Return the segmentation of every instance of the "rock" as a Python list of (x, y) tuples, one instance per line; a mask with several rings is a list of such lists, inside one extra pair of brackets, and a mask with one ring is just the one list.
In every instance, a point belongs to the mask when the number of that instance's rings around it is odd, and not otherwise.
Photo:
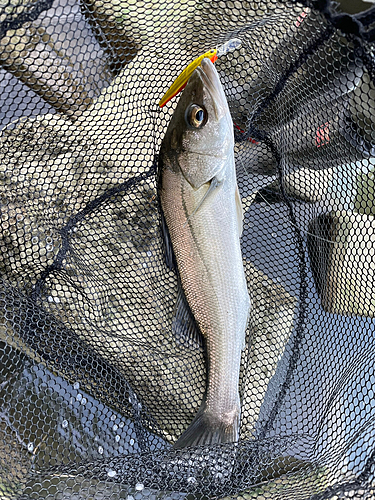
[(248, 438), (252, 436), (269, 383), (276, 371), (278, 362), (282, 356), (292, 330), (297, 299), (289, 294), (281, 285), (275, 283), (250, 263), (246, 262), (245, 267), (252, 305), (246, 342), (246, 347), (243, 353), (241, 364), (240, 392), (242, 397), (243, 412), (241, 436)]
[[(330, 185), (332, 177), (332, 169), (330, 169), (319, 171), (307, 168), (300, 168), (300, 169), (284, 174), (283, 179), (284, 189), (287, 196), (303, 201), (315, 203), (321, 201), (326, 198), (331, 194), (328, 189)], [(279, 180), (277, 179), (259, 191), (259, 194), (264, 196), (268, 201), (268, 197), (274, 195), (274, 199), (280, 201), (282, 198)]]
[(97, 40), (105, 52), (109, 62), (109, 67), (115, 75), (134, 57), (136, 53), (141, 47), (141, 37), (133, 23), (126, 23), (126, 17), (129, 7), (126, 3), (116, 2), (111, 2), (100, 0), (83, 0), (81, 6), (83, 13), (90, 25), (95, 35)]
[[(73, 119), (77, 116), (92, 103), (94, 97), (114, 78), (108, 64), (107, 58), (96, 41), (90, 28), (72, 0), (67, 0), (61, 5), (57, 5), (40, 14), (35, 21), (23, 23), (18, 29), (9, 29), (0, 41), (0, 65), (10, 72), (57, 110), (69, 116)], [(83, 60), (82, 55), (86, 47), (86, 52), (91, 54), (88, 60)], [(49, 29), (51, 22), (54, 24), (53, 34)], [(66, 48), (65, 39), (69, 39), (69, 49)], [(79, 38), (74, 30), (80, 30)]]
[(315, 284), (322, 306), (327, 312), (351, 316), (355, 315), (371, 317), (375, 316), (374, 284), (375, 274), (375, 253), (374, 249), (375, 235), (375, 218), (371, 215), (357, 213), (345, 210), (324, 214), (312, 220), (309, 225), (309, 232), (307, 240), (310, 261)]

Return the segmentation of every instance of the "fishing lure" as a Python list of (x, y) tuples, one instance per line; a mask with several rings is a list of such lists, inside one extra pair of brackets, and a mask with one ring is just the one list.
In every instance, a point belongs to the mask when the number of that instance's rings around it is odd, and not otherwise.
[(204, 58), (209, 58), (213, 64), (219, 57), (225, 54), (234, 50), (241, 45), (241, 41), (238, 39), (231, 39), (216, 49), (212, 49), (197, 58), (186, 67), (174, 82), (162, 98), (159, 103), (160, 108), (164, 106), (168, 102), (176, 95), (185, 88), (190, 77), (194, 71), (201, 63)]

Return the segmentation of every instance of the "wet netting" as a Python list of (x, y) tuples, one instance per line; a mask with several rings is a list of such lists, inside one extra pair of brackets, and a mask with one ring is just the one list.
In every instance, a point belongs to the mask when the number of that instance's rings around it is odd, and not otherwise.
[[(327, 1), (85, 0), (0, 0), (0, 267), (0, 499), (210, 499), (369, 499), (375, 497), (375, 86), (375, 6), (350, 15)], [(240, 365), (241, 422), (238, 442), (173, 447), (193, 420), (205, 395), (207, 356), (205, 343), (184, 342), (173, 334), (180, 276), (166, 265), (158, 184), (158, 158), (163, 138), (181, 94), (159, 109), (158, 102), (184, 68), (201, 54), (234, 39), (238, 41), (215, 62), (233, 120), (235, 166), (244, 215), (241, 249), (251, 306)]]

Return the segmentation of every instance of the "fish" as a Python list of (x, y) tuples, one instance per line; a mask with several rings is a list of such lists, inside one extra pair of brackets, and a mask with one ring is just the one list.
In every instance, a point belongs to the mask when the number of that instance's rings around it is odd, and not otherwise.
[(157, 181), (162, 233), (167, 267), (177, 273), (178, 289), (172, 329), (176, 341), (192, 349), (198, 344), (204, 346), (206, 359), (206, 390), (199, 410), (191, 423), (174, 444), (175, 448), (210, 444), (235, 442), (239, 440), (240, 417), (239, 377), (241, 353), (245, 343), (245, 336), (250, 310), (250, 299), (243, 264), (240, 242), (243, 226), (243, 210), (235, 172), (233, 124), (224, 91), (213, 63), (205, 57), (192, 74), (180, 98), (163, 139), (159, 153)]

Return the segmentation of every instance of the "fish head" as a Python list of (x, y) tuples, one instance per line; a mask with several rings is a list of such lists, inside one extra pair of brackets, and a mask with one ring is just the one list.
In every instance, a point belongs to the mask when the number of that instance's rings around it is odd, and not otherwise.
[(170, 157), (169, 165), (173, 164), (175, 168), (179, 168), (186, 179), (193, 188), (198, 188), (215, 177), (222, 180), (225, 175), (225, 168), (231, 155), (234, 159), (234, 146), (233, 125), (227, 101), (217, 72), (214, 65), (209, 59), (205, 58), (199, 67), (195, 69), (186, 86), (181, 96), (164, 138), (162, 148), (163, 154)]

